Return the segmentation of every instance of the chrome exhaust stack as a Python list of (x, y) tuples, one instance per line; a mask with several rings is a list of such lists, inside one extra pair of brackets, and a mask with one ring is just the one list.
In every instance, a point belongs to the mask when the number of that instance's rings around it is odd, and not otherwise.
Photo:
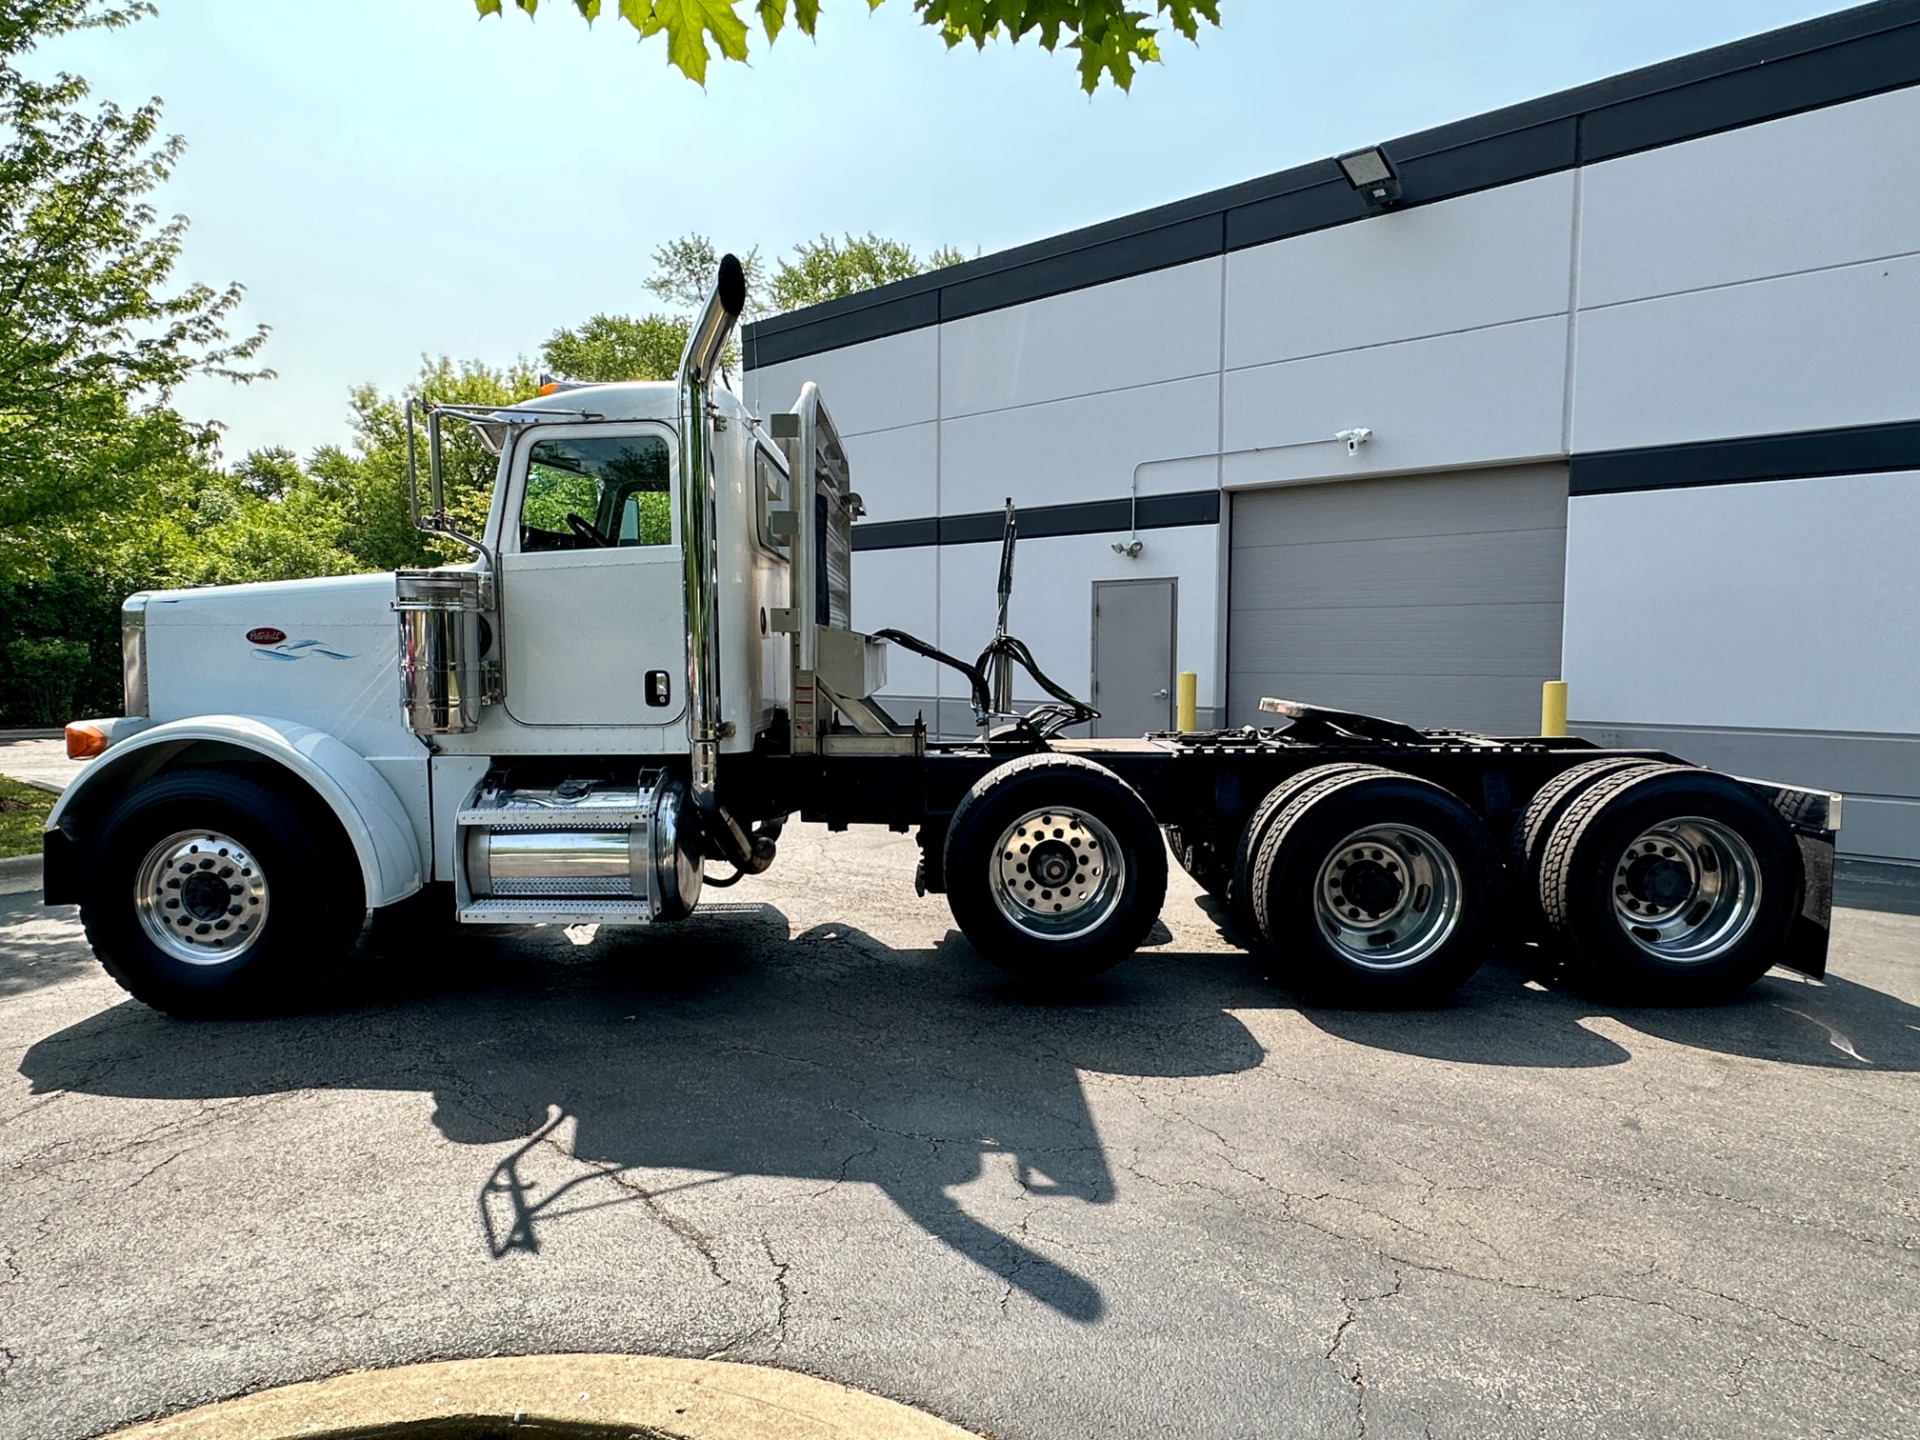
[(687, 711), (691, 758), (691, 793), (700, 812), (711, 815), (716, 809), (717, 758), (721, 734), (718, 665), (718, 579), (716, 494), (713, 480), (709, 407), (712, 382), (746, 301), (746, 279), (740, 261), (730, 253), (722, 258), (714, 287), (690, 331), (679, 369), (680, 517), (687, 641)]

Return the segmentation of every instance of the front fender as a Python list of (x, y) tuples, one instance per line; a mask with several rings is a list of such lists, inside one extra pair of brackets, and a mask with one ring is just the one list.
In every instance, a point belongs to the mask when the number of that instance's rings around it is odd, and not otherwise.
[[(217, 757), (223, 752), (243, 752), (278, 765), (305, 783), (333, 811), (354, 848), (361, 869), (367, 905), (378, 908), (419, 891), (426, 869), (410, 819), (394, 791), (365, 758), (331, 734), (297, 722), (261, 716), (213, 715), (162, 723), (115, 742), (67, 788), (49, 816), (46, 830), (84, 840), (89, 823), (122, 792), (191, 750)], [(48, 903), (57, 903), (49, 873)]]

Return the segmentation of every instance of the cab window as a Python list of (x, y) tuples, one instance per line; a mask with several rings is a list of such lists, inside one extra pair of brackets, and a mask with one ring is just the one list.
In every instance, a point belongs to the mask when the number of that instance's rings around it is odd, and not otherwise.
[(671, 545), (672, 538), (670, 451), (665, 440), (658, 435), (543, 438), (531, 447), (520, 515), (520, 547), (522, 552)]
[(777, 548), (772, 531), (771, 514), (786, 507), (787, 477), (765, 450), (756, 448), (754, 454), (755, 488), (757, 499), (758, 532), (762, 544), (771, 549)]

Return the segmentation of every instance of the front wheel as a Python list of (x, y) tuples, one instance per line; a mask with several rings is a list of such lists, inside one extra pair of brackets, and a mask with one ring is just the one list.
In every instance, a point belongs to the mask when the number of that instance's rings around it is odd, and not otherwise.
[(1167, 878), (1166, 851), (1154, 819), (1137, 793), (1111, 772), (1078, 757), (1042, 754), (1013, 761), (986, 774), (962, 799), (948, 830), (944, 867), (950, 909), (963, 932), (987, 960), (1023, 978), (1052, 981), (1082, 978), (1105, 970), (1131, 954), (1147, 937), (1164, 902)]
[(101, 819), (88, 853), (82, 919), (90, 944), (108, 972), (130, 995), (182, 1019), (236, 1013), (270, 1003), (307, 958), (337, 959), (349, 949), (365, 915), (359, 865), (344, 840), (275, 789), (237, 771), (208, 768), (161, 775), (132, 789)]

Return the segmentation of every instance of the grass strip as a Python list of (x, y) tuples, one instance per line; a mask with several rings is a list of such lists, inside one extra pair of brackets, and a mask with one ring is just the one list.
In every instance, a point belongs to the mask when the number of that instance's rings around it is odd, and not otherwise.
[(41, 836), (46, 819), (57, 797), (50, 793), (0, 775), (0, 858), (39, 854), (41, 849)]

